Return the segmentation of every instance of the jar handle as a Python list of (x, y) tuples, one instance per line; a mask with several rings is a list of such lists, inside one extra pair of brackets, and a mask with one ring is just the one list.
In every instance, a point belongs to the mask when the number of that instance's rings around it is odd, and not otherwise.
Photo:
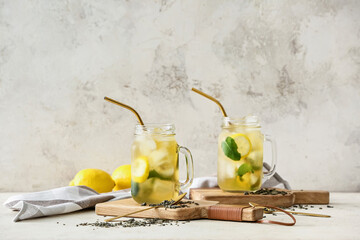
[(264, 173), (264, 177), (268, 179), (275, 174), (275, 172), (277, 161), (277, 157), (276, 142), (274, 138), (269, 135), (265, 135), (264, 137), (264, 141), (266, 141), (270, 142), (271, 145), (272, 155), (271, 167), (269, 171), (265, 172)]
[(193, 159), (190, 150), (185, 147), (181, 146), (178, 146), (179, 152), (183, 154), (184, 154), (186, 163), (187, 173), (185, 182), (180, 182), (180, 190), (183, 192), (188, 188), (190, 187), (193, 181), (194, 174)]

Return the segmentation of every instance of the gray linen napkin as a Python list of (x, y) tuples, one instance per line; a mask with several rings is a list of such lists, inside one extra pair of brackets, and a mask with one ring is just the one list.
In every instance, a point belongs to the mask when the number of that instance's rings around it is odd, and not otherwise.
[(130, 189), (122, 190), (108, 193), (100, 194), (88, 187), (84, 186), (67, 186), (69, 187), (64, 187), (38, 192), (22, 194), (10, 197), (4, 204), (8, 208), (19, 211), (13, 220), (15, 222), (27, 219), (60, 214), (68, 213), (95, 206), (98, 203), (130, 197)]
[[(273, 187), (282, 188), (286, 189), (291, 190), (291, 188), (288, 182), (281, 177), (276, 171), (275, 173), (272, 177), (265, 181), (262, 185), (262, 187), (266, 188), (269, 187)], [(263, 165), (264, 167), (267, 171), (271, 169), (270, 165), (264, 162)]]
[[(15, 222), (27, 219), (62, 214), (76, 211), (94, 206), (98, 203), (117, 200), (125, 198), (131, 197), (130, 189), (121, 190), (119, 191), (100, 194), (92, 189), (85, 186), (69, 186), (38, 192), (22, 194), (10, 197), (3, 205), (13, 210), (20, 211), (13, 220)], [(198, 188), (217, 187), (217, 176), (212, 177), (205, 177), (195, 178), (191, 187), (192, 188)], [(276, 174), (262, 185), (265, 187), (274, 187), (283, 184), (285, 189), (290, 189), (290, 185), (277, 174)]]

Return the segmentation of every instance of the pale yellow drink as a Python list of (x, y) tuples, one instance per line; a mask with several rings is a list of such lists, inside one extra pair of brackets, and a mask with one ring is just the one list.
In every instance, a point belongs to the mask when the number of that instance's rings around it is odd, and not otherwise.
[[(139, 203), (159, 203), (165, 200), (175, 199), (179, 193), (181, 184), (179, 181), (179, 166), (178, 162), (180, 148), (175, 139), (174, 129), (172, 125), (160, 125), (159, 127), (147, 125), (149, 126), (138, 126), (138, 128), (142, 129), (135, 137), (132, 147), (132, 180), (131, 191), (133, 199)], [(192, 158), (191, 160), (191, 167), (192, 165)]]
[[(236, 119), (224, 118), (224, 122), (222, 127), (222, 131), (219, 136), (218, 141), (218, 184), (221, 189), (225, 191), (253, 191), (258, 189), (261, 187), (263, 175), (263, 150), (264, 136), (261, 132), (258, 120), (254, 115), (243, 119)], [(272, 171), (266, 175), (273, 175), (275, 167), (273, 167)]]

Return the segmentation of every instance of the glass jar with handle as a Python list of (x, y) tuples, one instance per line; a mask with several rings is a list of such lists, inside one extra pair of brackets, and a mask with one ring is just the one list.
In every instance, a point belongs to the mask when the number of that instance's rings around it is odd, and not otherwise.
[[(132, 181), (131, 186), (131, 193), (134, 200), (139, 203), (148, 203), (155, 204), (167, 200), (175, 199), (179, 194), (180, 190), (184, 191), (192, 184), (193, 178), (193, 161), (191, 153), (187, 148), (178, 145), (175, 139), (175, 128), (173, 124), (147, 124), (145, 125), (137, 125), (135, 129), (135, 138), (132, 147), (131, 177)], [(179, 181), (179, 152), (184, 154), (186, 163), (187, 173), (187, 178), (184, 183)]]
[[(221, 189), (225, 191), (254, 191), (259, 189), (262, 184), (263, 178), (269, 178), (275, 173), (276, 163), (276, 141), (271, 137), (262, 133), (260, 124), (258, 118), (255, 116), (248, 116), (243, 118), (236, 118), (224, 117), (223, 119), (222, 130), (218, 139), (218, 168), (217, 172), (218, 184)], [(263, 146), (265, 141), (271, 142), (272, 156), (272, 163), (271, 168), (268, 172), (263, 172)]]

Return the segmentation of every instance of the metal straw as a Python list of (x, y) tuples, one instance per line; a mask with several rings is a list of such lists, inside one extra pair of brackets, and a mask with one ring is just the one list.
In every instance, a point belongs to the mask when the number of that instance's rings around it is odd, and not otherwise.
[(104, 97), (105, 100), (117, 105), (118, 105), (127, 109), (133, 112), (136, 116), (138, 120), (141, 125), (145, 125), (144, 124), (140, 116), (137, 112), (136, 110), (129, 106), (125, 104), (119, 102), (110, 98), (106, 97)]
[[(110, 218), (104, 220), (105, 222), (109, 222), (117, 219), (120, 218), (128, 216), (141, 212), (156, 208), (160, 207), (162, 205), (157, 205), (155, 206), (146, 208), (136, 211), (128, 213), (123, 215)], [(171, 205), (175, 205), (179, 203), (186, 195), (186, 193), (182, 193), (184, 194), (179, 195), (174, 201)]]
[[(312, 213), (299, 212), (291, 211), (287, 211), (288, 213), (300, 215), (316, 217), (323, 217), (328, 218), (332, 216), (329, 215), (320, 214)], [(279, 211), (275, 211), (277, 210), (271, 211), (272, 210), (267, 210), (268, 208), (255, 203), (249, 202), (249, 205), (253, 206), (251, 207), (256, 207), (263, 208), (266, 213), (281, 212)]]
[(199, 90), (198, 89), (192, 88), (192, 92), (193, 91), (213, 101), (220, 107), (220, 111), (221, 110), (224, 117), (227, 117), (227, 115), (225, 111), (225, 110), (222, 105), (218, 100)]

